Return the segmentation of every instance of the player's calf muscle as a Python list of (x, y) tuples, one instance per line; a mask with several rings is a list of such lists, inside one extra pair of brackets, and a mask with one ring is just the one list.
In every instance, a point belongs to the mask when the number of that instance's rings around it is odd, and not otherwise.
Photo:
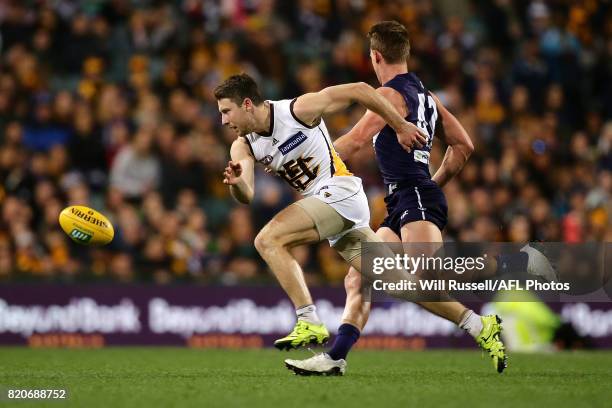
[(350, 324), (361, 330), (365, 325), (369, 316), (370, 306), (370, 302), (365, 302), (361, 292), (361, 275), (356, 269), (351, 268), (346, 276), (344, 281), (346, 293), (347, 295), (345, 307), (342, 318), (342, 322)]
[(359, 272), (355, 269), (351, 267), (349, 271), (345, 277), (344, 282), (346, 292), (349, 293), (358, 292), (360, 288), (361, 284), (361, 277)]

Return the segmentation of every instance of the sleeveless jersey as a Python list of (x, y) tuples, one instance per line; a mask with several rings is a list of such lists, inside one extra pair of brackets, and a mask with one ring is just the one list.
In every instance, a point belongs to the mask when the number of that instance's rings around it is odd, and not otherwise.
[(291, 187), (307, 197), (318, 193), (319, 189), (332, 182), (332, 178), (354, 179), (359, 180), (350, 173), (344, 163), (337, 154), (333, 146), (327, 129), (323, 120), (313, 126), (309, 126), (303, 123), (294, 115), (293, 110), (295, 100), (270, 101), (271, 129), (269, 134), (249, 133), (246, 138), (256, 161), (271, 168), (274, 172), (288, 182)]
[(409, 153), (403, 149), (397, 140), (396, 132), (387, 124), (374, 139), (374, 147), (379, 168), (385, 184), (408, 182), (413, 183), (417, 180), (431, 178), (429, 170), (429, 158), (434, 136), (436, 122), (438, 115), (435, 101), (414, 73), (399, 74), (382, 86), (389, 87), (399, 92), (403, 96), (409, 113), (405, 119), (420, 128), (427, 136), (427, 144), (423, 148), (413, 150)]

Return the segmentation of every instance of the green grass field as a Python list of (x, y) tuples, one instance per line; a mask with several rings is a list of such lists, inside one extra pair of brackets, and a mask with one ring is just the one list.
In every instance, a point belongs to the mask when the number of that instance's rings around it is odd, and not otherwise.
[(612, 407), (612, 352), (582, 352), (547, 355), (511, 355), (509, 369), (502, 375), (495, 373), (486, 358), (477, 351), (434, 351), (418, 352), (388, 351), (357, 351), (352, 354), (346, 377), (297, 377), (283, 367), (282, 360), (288, 356), (309, 356), (308, 351), (286, 353), (273, 350), (230, 351), (172, 348), (134, 348), (76, 350), (0, 348), (0, 387), (31, 388), (68, 388), (69, 398), (65, 401), (35, 402), (31, 401), (7, 402), (5, 395), (0, 400), (0, 406), (25, 406), (140, 407), (163, 407), (182, 406), (205, 407), (317, 407), (390, 406), (423, 407)]

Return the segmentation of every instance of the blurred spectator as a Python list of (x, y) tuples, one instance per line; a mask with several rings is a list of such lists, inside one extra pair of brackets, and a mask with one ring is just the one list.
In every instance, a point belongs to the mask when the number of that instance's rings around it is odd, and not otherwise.
[(114, 159), (110, 172), (110, 184), (121, 192), (126, 198), (137, 199), (147, 192), (156, 188), (159, 179), (160, 171), (158, 159), (152, 151), (153, 135), (151, 131), (141, 127), (134, 136), (133, 141), (128, 145), (122, 148)]

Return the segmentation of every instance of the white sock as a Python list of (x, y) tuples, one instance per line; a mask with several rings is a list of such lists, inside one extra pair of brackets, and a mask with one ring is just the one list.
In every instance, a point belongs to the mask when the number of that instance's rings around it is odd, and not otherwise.
[(296, 311), (297, 318), (300, 320), (315, 324), (320, 324), (322, 323), (318, 316), (316, 311), (316, 307), (313, 303), (299, 308)]
[(475, 338), (479, 335), (483, 328), (482, 320), (480, 315), (469, 309), (464, 315), (460, 323), (459, 322), (459, 327), (463, 329), (468, 332), (471, 336)]

